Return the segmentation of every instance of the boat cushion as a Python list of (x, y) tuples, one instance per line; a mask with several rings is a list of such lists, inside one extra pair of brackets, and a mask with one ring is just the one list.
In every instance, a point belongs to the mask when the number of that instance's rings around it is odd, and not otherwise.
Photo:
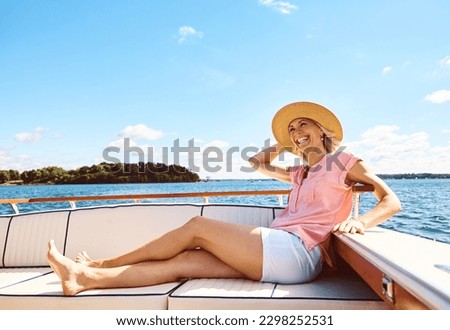
[(7, 268), (1, 269), (0, 278), (1, 279), (0, 284), (0, 288), (2, 288), (15, 284), (28, 280), (41, 276), (45, 274), (51, 273), (52, 271), (50, 267), (34, 267), (32, 268)]
[(370, 305), (379, 308), (385, 307), (361, 281), (340, 277), (322, 278), (307, 284), (288, 286), (242, 280), (213, 279), (191, 280), (184, 283), (171, 283), (149, 287), (85, 291), (73, 297), (63, 297), (59, 279), (48, 266), (46, 257), (48, 240), (54, 239), (57, 247), (68, 257), (73, 259), (81, 251), (86, 250), (94, 258), (102, 258), (122, 253), (180, 226), (197, 214), (220, 220), (256, 226), (268, 226), (282, 208), (277, 206), (178, 204), (127, 204), (25, 214), (0, 217), (0, 247), (2, 254), (0, 273), (0, 309), (218, 309), (251, 309), (330, 308), (365, 308)]
[(262, 207), (223, 205), (205, 205), (203, 208), (202, 215), (212, 219), (223, 220), (221, 221), (236, 223), (258, 227), (268, 227), (273, 220), (275, 216), (274, 208), (270, 207)]
[(130, 309), (135, 310), (144, 309), (167, 310), (167, 300), (169, 293), (177, 287), (181, 283), (168, 283), (159, 285), (135, 288), (93, 290), (86, 291), (70, 298), (63, 296), (59, 279), (56, 274), (52, 272), (0, 289), (0, 309), (8, 310), (13, 309), (25, 309), (29, 310), (52, 309), (56, 310), (69, 309), (119, 310), (125, 310)]
[(135, 248), (161, 235), (182, 225), (193, 217), (201, 213), (201, 206), (197, 205), (174, 204), (168, 205), (143, 205), (125, 205), (113, 207), (103, 207), (88, 209), (79, 209), (71, 212), (65, 255), (70, 258), (74, 258), (80, 251), (87, 251), (90, 256), (97, 259), (118, 255)]
[(2, 256), (2, 267), (17, 267), (48, 266), (47, 259), (48, 241), (53, 238), (58, 246), (63, 246), (66, 234), (70, 211), (55, 211), (53, 212), (47, 212), (30, 214), (18, 215), (0, 219), (1, 227), (6, 227), (4, 246)]
[(179, 310), (184, 309), (202, 310), (207, 309), (217, 310), (224, 309), (333, 309), (383, 309), (387, 306), (371, 289), (354, 274), (340, 273), (329, 273), (325, 272), (317, 279), (308, 283), (292, 285), (284, 285), (269, 283), (264, 283), (247, 280), (225, 279), (197, 279), (191, 280), (182, 285), (169, 295), (169, 309)]

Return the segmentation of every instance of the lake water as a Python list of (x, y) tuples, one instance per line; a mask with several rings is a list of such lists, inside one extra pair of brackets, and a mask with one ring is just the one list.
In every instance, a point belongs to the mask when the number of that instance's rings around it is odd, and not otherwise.
[[(417, 180), (385, 180), (396, 193), (402, 202), (403, 211), (381, 225), (383, 227), (443, 242), (450, 243), (450, 179), (421, 179)], [(0, 199), (9, 198), (17, 198), (95, 195), (140, 194), (186, 192), (245, 190), (257, 190), (288, 189), (291, 185), (273, 180), (220, 180), (207, 182), (191, 183), (142, 184), (64, 185), (14, 186), (0, 186)], [(209, 203), (253, 204), (262, 205), (277, 205), (279, 199), (275, 196), (233, 196), (225, 197), (210, 198)], [(39, 203), (35, 204), (20, 204), (19, 209), (21, 213), (25, 212), (54, 209), (69, 208), (68, 203)], [(361, 214), (377, 203), (372, 193), (362, 194), (361, 203)], [(156, 200), (144, 202), (191, 202), (196, 203), (203, 202), (198, 197), (188, 199)], [(9, 205), (0, 205), (0, 215), (11, 214), (14, 213)], [(78, 202), (77, 207), (97, 205), (104, 202)], [(125, 201), (112, 201), (107, 203), (125, 203)]]

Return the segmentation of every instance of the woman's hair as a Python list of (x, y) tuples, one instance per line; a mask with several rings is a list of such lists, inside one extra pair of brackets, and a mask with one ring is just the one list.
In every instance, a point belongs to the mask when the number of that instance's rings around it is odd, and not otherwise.
[(338, 148), (340, 143), (336, 140), (335, 135), (334, 133), (326, 129), (322, 126), (319, 123), (315, 122), (318, 127), (322, 130), (324, 134), (323, 137), (323, 142), (325, 149), (327, 153), (331, 153), (335, 152)]

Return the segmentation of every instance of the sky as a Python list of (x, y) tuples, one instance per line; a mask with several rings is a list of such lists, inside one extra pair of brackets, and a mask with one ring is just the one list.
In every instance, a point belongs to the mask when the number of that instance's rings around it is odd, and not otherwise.
[[(332, 110), (340, 119), (344, 128), (343, 147), (365, 161), (375, 173), (450, 173), (450, 0), (383, 0), (371, 1), (349, 0), (291, 0), (287, 1), (265, 0), (59, 0), (0, 0), (0, 169), (27, 170), (55, 166), (71, 169), (109, 161), (143, 161), (177, 163), (192, 169), (205, 179), (256, 178), (261, 175), (249, 170), (246, 159), (264, 147), (275, 143), (271, 130), (272, 117), (278, 109), (291, 102), (308, 101), (319, 103)], [(287, 156), (280, 160), (286, 164), (295, 160)]]

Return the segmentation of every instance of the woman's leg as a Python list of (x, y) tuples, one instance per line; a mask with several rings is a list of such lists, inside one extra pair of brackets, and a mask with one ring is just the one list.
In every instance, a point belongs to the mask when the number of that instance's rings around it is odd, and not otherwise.
[(226, 264), (244, 274), (249, 278), (256, 280), (260, 279), (262, 275), (262, 244), (260, 234), (260, 229), (256, 227), (227, 223), (198, 216), (193, 218), (184, 225), (157, 238), (136, 249), (122, 255), (110, 259), (87, 262), (87, 265), (108, 268), (117, 267), (135, 264), (147, 261), (153, 261), (170, 259), (184, 251), (200, 248), (209, 252)]
[(246, 278), (243, 274), (224, 263), (209, 252), (199, 249), (186, 251), (168, 260), (151, 261), (113, 268), (95, 268), (89, 267), (84, 264), (79, 264), (64, 256), (56, 249), (53, 241), (50, 241), (49, 246), (48, 259), (49, 263), (61, 280), (63, 291), (65, 295), (74, 295), (80, 292), (91, 289), (131, 287), (137, 287), (177, 281), (184, 278)]

